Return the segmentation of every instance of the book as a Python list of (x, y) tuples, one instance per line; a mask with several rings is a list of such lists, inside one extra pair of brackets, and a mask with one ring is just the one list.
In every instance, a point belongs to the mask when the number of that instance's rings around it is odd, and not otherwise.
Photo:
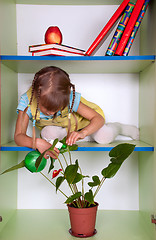
[(125, 48), (123, 52), (123, 56), (127, 56), (128, 55), (131, 48), (133, 42), (137, 33), (143, 18), (148, 6), (150, 0), (145, 0), (145, 2), (140, 13), (138, 18), (133, 29), (130, 37)]
[(126, 26), (123, 34), (119, 43), (115, 52), (115, 55), (123, 56), (122, 55), (125, 48), (129, 38), (132, 32), (134, 26), (136, 22), (140, 12), (142, 8), (145, 1), (146, 0), (137, 0), (137, 1), (134, 8), (129, 20)]
[(114, 55), (116, 49), (118, 45), (125, 28), (127, 23), (134, 8), (135, 3), (129, 2), (127, 6), (126, 7), (126, 8), (118, 25), (116, 30), (108, 47), (105, 55), (107, 56), (111, 56)]
[(54, 43), (56, 44), (42, 44), (29, 46), (29, 52), (31, 52), (43, 50), (51, 49), (53, 48), (67, 51), (72, 52), (83, 54), (85, 53), (85, 50), (83, 50), (76, 48), (61, 44)]
[(32, 52), (32, 56), (46, 56), (51, 55), (66, 56), (83, 56), (85, 55), (81, 53), (77, 53), (66, 51), (59, 49), (51, 48), (53, 49), (42, 50), (38, 51), (34, 51)]
[(117, 9), (113, 15), (105, 26), (94, 41), (91, 45), (86, 52), (86, 55), (90, 56), (99, 44), (104, 37), (108, 32), (117, 20), (122, 14), (126, 7), (129, 2), (129, 0), (124, 0), (121, 4)]

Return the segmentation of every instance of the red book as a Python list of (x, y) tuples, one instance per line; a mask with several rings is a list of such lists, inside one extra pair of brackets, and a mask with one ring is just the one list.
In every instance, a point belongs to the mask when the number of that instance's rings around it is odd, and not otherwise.
[(67, 51), (72, 52), (83, 54), (85, 54), (85, 50), (80, 49), (73, 47), (61, 44), (53, 43), (55, 44), (41, 44), (29, 46), (29, 52), (31, 52), (45, 50), (51, 49), (55, 48), (55, 49)]
[(97, 37), (89, 48), (85, 54), (90, 56), (95, 49), (99, 44), (104, 37), (110, 29), (121, 15), (124, 10), (129, 2), (129, 0), (124, 0), (121, 5), (120, 5), (116, 11), (105, 26)]
[(115, 52), (115, 55), (120, 55), (120, 56), (122, 55), (128, 41), (133, 29), (138, 17), (141, 10), (145, 1), (146, 0), (137, 0), (136, 4), (129, 20), (127, 24), (125, 29), (118, 46)]
[(66, 51), (59, 49), (52, 48), (52, 49), (43, 50), (37, 51), (32, 51), (32, 56), (46, 56), (50, 55), (65, 56), (83, 56), (85, 55), (81, 53), (77, 53), (70, 51)]

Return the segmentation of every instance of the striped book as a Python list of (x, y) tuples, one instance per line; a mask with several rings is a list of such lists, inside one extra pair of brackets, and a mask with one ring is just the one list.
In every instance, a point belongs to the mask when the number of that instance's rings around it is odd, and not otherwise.
[(125, 28), (132, 12), (134, 8), (134, 6), (135, 4), (130, 2), (127, 6), (122, 16), (120, 21), (114, 34), (110, 43), (106, 52), (106, 56), (110, 56), (114, 55), (116, 49), (118, 45)]

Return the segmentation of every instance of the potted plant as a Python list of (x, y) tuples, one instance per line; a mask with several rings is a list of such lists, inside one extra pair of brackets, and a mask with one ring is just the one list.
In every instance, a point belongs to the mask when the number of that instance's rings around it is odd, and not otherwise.
[[(107, 178), (112, 178), (117, 172), (121, 166), (124, 161), (128, 158), (130, 154), (134, 151), (135, 145), (127, 143), (123, 143), (116, 146), (109, 152), (110, 162), (108, 166), (101, 170), (101, 177), (96, 175), (92, 176), (92, 180), (90, 180), (90, 177), (84, 175), (78, 161), (72, 162), (71, 151), (77, 150), (78, 146), (75, 144), (71, 146), (66, 146), (66, 138), (65, 138), (58, 143), (58, 139), (55, 139), (51, 147), (45, 151), (41, 154), (37, 151), (32, 151), (26, 155), (25, 159), (17, 165), (10, 168), (3, 172), (2, 174), (24, 167), (26, 167), (29, 171), (34, 172), (39, 172), (56, 188), (56, 192), (60, 190), (60, 193), (64, 195), (65, 199), (65, 203), (68, 207), (71, 225), (70, 233), (74, 236), (83, 238), (93, 236), (96, 232), (95, 225), (96, 219), (96, 215), (98, 204), (95, 200), (96, 196)], [(57, 158), (60, 165), (60, 170), (53, 170), (52, 175), (52, 179), (50, 179), (45, 175), (41, 172), (46, 165), (47, 161), (44, 157), (45, 152), (49, 150), (54, 151), (55, 146), (60, 149), (60, 154)], [(71, 195), (67, 196), (61, 189), (61, 185), (65, 180), (71, 191)], [(54, 169), (55, 161), (54, 159), (50, 158), (50, 164), (48, 174)], [(88, 186), (91, 188), (85, 192), (84, 185), (84, 181), (88, 180)], [(81, 182), (81, 188), (79, 191), (78, 189), (77, 183)], [(68, 152), (69, 159), (68, 157), (63, 153)]]

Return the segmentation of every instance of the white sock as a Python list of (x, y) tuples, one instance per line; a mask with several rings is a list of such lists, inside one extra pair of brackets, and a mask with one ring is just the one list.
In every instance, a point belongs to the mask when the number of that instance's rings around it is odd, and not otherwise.
[(113, 142), (118, 135), (122, 135), (130, 137), (135, 140), (138, 140), (139, 138), (139, 129), (136, 127), (135, 126), (118, 123), (117, 122), (115, 123), (108, 123), (106, 124), (101, 128), (93, 134), (90, 136), (98, 143), (103, 144), (107, 144)]
[(41, 131), (41, 137), (46, 140), (53, 140), (57, 138), (60, 140), (62, 140), (67, 134), (66, 129), (58, 126), (45, 126)]
[(106, 124), (97, 131), (90, 136), (94, 139), (92, 140), (96, 141), (98, 143), (103, 144), (107, 144), (113, 142), (118, 135), (119, 135), (120, 129), (118, 126), (112, 124), (110, 125)]
[(120, 130), (120, 135), (122, 135), (130, 137), (134, 140), (139, 140), (139, 130), (136, 126), (130, 125), (118, 123), (118, 125), (120, 124), (121, 132)]

